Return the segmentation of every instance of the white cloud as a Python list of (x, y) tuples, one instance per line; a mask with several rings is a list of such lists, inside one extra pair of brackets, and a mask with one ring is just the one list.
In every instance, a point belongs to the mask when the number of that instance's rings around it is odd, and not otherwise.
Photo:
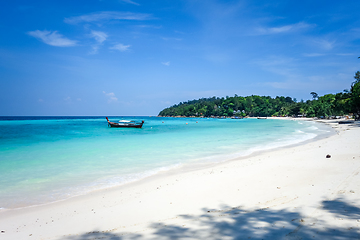
[(147, 14), (134, 13), (128, 12), (108, 11), (103, 11), (101, 12), (92, 13), (85, 15), (83, 15), (75, 17), (65, 18), (64, 22), (71, 24), (76, 24), (84, 22), (96, 22), (114, 20), (147, 20), (152, 18), (151, 15)]
[(40, 40), (49, 45), (53, 46), (62, 47), (66, 47), (75, 46), (77, 43), (77, 41), (71, 40), (67, 38), (62, 36), (62, 35), (57, 33), (57, 31), (52, 31), (54, 32), (43, 30), (45, 31), (35, 30), (37, 31), (32, 31), (28, 32), (29, 35), (34, 37)]
[(118, 50), (122, 52), (127, 51), (128, 51), (131, 45), (125, 45), (120, 43), (118, 44), (117, 44), (110, 48), (111, 49)]
[(107, 98), (108, 99), (108, 103), (114, 102), (118, 101), (118, 99), (113, 92), (109, 93), (106, 93), (104, 90), (103, 93)]
[(166, 66), (170, 66), (170, 62), (162, 62), (162, 64)]
[(99, 31), (93, 31), (92, 29), (91, 33), (91, 37), (95, 38), (96, 41), (101, 44), (102, 43), (107, 39), (108, 35), (106, 33)]
[(326, 54), (314, 53), (306, 53), (308, 54), (303, 54), (303, 56), (308, 57), (318, 57), (323, 56)]
[(141, 5), (133, 1), (129, 0), (120, 0), (123, 2), (131, 4), (138, 5), (138, 6)]
[(289, 32), (293, 32), (312, 27), (313, 25), (308, 24), (303, 22), (299, 22), (299, 23), (288, 25), (277, 27), (271, 27), (267, 28), (265, 27), (257, 28), (256, 34), (259, 35), (266, 35), (284, 33)]

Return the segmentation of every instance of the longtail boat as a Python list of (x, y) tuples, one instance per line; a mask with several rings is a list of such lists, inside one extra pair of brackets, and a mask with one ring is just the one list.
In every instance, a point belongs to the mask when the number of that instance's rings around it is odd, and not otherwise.
[(109, 127), (124, 128), (142, 128), (144, 121), (140, 122), (131, 121), (121, 120), (118, 122), (120, 123), (110, 122), (108, 118), (106, 117), (108, 124)]

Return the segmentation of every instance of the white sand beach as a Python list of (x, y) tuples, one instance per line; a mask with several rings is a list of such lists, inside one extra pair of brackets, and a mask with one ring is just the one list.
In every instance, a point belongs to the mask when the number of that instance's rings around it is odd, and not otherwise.
[(90, 239), (265, 239), (360, 239), (360, 124), (339, 124), (326, 120), (338, 133), (327, 138), (298, 145), (255, 154), (223, 163), (195, 169), (183, 168), (169, 171), (126, 185), (93, 193), (46, 205), (13, 210), (0, 210), (0, 239), (67, 239), (71, 240)]

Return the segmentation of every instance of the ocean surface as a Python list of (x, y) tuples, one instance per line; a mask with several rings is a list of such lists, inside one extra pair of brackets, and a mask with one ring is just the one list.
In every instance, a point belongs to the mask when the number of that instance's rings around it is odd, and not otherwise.
[(222, 119), (188, 118), (130, 117), (109, 117), (110, 121), (116, 122), (120, 120), (144, 120), (143, 129), (133, 129), (109, 128), (105, 117), (0, 117), (0, 209), (10, 209), (42, 204), (65, 199), (97, 190), (121, 185), (153, 175), (159, 172), (187, 165), (205, 163), (217, 163), (248, 155), (254, 152), (286, 146), (303, 142), (317, 137), (321, 138), (333, 134), (332, 130), (327, 126), (315, 122), (267, 119)]

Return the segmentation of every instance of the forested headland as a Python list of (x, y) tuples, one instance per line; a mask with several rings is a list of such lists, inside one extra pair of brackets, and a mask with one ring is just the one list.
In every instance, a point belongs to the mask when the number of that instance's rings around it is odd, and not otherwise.
[(350, 90), (346, 90), (335, 94), (328, 94), (321, 96), (314, 92), (308, 93), (312, 95), (312, 100), (303, 101), (303, 100), (298, 101), (290, 97), (278, 96), (274, 98), (267, 96), (263, 96), (253, 95), (245, 97), (238, 96), (228, 97), (228, 96), (220, 98), (219, 97), (203, 98), (196, 100), (192, 100), (174, 105), (161, 111), (158, 116), (165, 116), (204, 117), (243, 117), (247, 116), (254, 117), (285, 116), (323, 117), (326, 118), (333, 116), (353, 115), (355, 119), (359, 119), (360, 113), (360, 71), (357, 71), (354, 76), (355, 80), (352, 84)]

